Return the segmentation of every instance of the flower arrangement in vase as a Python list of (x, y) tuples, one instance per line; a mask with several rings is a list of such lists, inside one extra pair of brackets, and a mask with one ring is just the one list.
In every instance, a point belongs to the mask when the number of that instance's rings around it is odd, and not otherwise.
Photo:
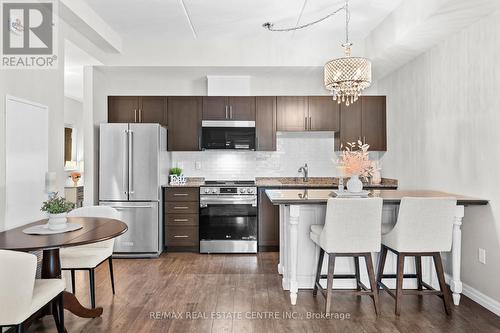
[(81, 178), (81, 173), (77, 171), (74, 171), (70, 173), (70, 176), (72, 180), (75, 187), (79, 186), (78, 185), (78, 183)]
[(66, 201), (66, 199), (58, 196), (57, 192), (42, 204), (41, 211), (47, 212), (49, 216), (48, 225), (49, 230), (58, 230), (66, 228), (67, 218), (67, 213), (74, 208), (74, 204), (70, 202)]
[(355, 142), (350, 142), (346, 144), (346, 146), (341, 145), (341, 155), (337, 162), (341, 167), (346, 176), (351, 177), (347, 183), (347, 188), (349, 192), (361, 192), (363, 187), (363, 182), (359, 179), (360, 177), (366, 180), (379, 170), (378, 165), (369, 159), (369, 145), (360, 141)]

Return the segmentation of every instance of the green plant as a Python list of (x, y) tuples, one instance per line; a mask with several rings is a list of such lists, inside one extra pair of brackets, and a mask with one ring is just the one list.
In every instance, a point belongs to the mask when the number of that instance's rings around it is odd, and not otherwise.
[(179, 176), (182, 174), (182, 169), (178, 167), (173, 167), (172, 169), (171, 167), (169, 171), (170, 175), (174, 175)]
[(50, 214), (58, 214), (65, 213), (70, 211), (74, 208), (74, 204), (70, 202), (66, 201), (66, 199), (61, 197), (58, 197), (58, 193), (56, 192), (55, 194), (42, 204), (41, 211), (44, 211)]

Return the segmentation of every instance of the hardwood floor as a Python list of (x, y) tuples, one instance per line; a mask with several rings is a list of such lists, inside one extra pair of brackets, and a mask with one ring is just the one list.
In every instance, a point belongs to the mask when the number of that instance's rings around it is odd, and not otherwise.
[[(257, 255), (204, 255), (189, 253), (170, 253), (162, 255), (159, 259), (114, 260), (116, 295), (112, 295), (108, 266), (104, 264), (96, 270), (96, 304), (104, 307), (103, 317), (94, 319), (80, 319), (66, 312), (66, 327), (68, 332), (253, 332), (451, 332), (500, 332), (500, 318), (463, 296), (460, 307), (453, 307), (451, 318), (445, 315), (441, 299), (434, 296), (419, 297), (407, 296), (403, 298), (403, 311), (399, 318), (394, 315), (394, 300), (383, 291), (380, 295), (381, 315), (376, 319), (371, 298), (334, 293), (331, 312), (345, 315), (349, 313), (350, 319), (307, 319), (307, 313), (321, 314), (325, 307), (324, 298), (320, 295), (314, 298), (311, 290), (299, 290), (297, 306), (290, 306), (288, 293), (281, 289), (281, 276), (276, 273), (278, 253), (261, 253)], [(83, 304), (89, 305), (88, 276), (83, 272), (77, 272), (77, 296)], [(47, 317), (33, 324), (29, 332), (56, 332), (52, 318)], [(153, 319), (151, 313), (157, 313), (159, 318)], [(300, 318), (284, 318), (286, 314)], [(186, 312), (191, 313), (191, 319), (186, 318)], [(173, 318), (175, 312), (179, 318)]]

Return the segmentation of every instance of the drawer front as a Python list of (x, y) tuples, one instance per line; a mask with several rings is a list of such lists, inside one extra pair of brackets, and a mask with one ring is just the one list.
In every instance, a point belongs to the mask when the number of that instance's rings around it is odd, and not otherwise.
[(177, 201), (190, 202), (198, 202), (199, 200), (199, 188), (182, 188), (178, 187), (176, 188), (168, 188), (166, 189), (165, 200), (167, 202)]
[(167, 214), (198, 214), (199, 212), (199, 203), (197, 202), (184, 202), (178, 201), (180, 202), (167, 202), (166, 205), (166, 210)]
[(199, 241), (198, 238), (198, 227), (194, 226), (167, 226), (166, 231), (165, 239), (167, 240), (167, 246), (189, 246), (191, 247), (198, 246)]
[(197, 226), (198, 224), (198, 214), (168, 214), (166, 217), (166, 222), (167, 226)]

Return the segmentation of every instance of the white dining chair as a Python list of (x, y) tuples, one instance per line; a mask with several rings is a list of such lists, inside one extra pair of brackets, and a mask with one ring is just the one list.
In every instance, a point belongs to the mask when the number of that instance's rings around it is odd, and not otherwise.
[[(327, 204), (326, 216), (324, 225), (311, 225), (310, 237), (320, 248), (315, 282), (312, 296), (316, 296), (319, 289), (326, 299), (325, 313), (330, 313), (333, 282), (334, 278), (351, 279), (356, 279), (356, 289), (352, 292), (359, 295), (369, 295), (373, 300), (375, 312), (379, 313), (378, 293), (375, 278), (371, 253), (380, 251), (382, 211), (383, 200), (379, 198), (329, 198)], [(334, 275), (334, 269), (335, 261), (336, 257), (354, 257), (355, 274)], [(359, 257), (364, 257), (371, 288), (364, 285), (360, 279)], [(328, 255), (328, 272), (326, 276), (321, 274), (325, 251)], [(327, 285), (326, 294), (320, 283), (320, 279), (327, 278)]]
[[(89, 271), (90, 293), (91, 307), (95, 309), (95, 269), (104, 262), (108, 261), (111, 280), (112, 291), (115, 295), (114, 277), (112, 257), (114, 244), (114, 239), (107, 240), (91, 244), (84, 245), (60, 249), (61, 270), (69, 270), (71, 274), (72, 293), (76, 293), (75, 284), (75, 271), (80, 270), (84, 270)], [(119, 219), (119, 212), (114, 208), (106, 206), (85, 206), (74, 210), (68, 213), (68, 217), (98, 217), (115, 219)]]
[(52, 313), (59, 333), (64, 332), (64, 324), (63, 291), (65, 287), (65, 282), (61, 279), (35, 279), (37, 260), (36, 256), (32, 254), (20, 252), (4, 250), (0, 250), (0, 333), (3, 327), (15, 326), (18, 333), (23, 332), (25, 322), (33, 315), (46, 306), (51, 306)]
[[(378, 285), (387, 291), (395, 300), (395, 315), (400, 315), (402, 298), (403, 294), (422, 295), (434, 294), (442, 297), (446, 313), (451, 314), (451, 295), (445, 283), (443, 268), (440, 252), (446, 252), (451, 250), (452, 242), (452, 232), (455, 209), (457, 202), (455, 198), (417, 198), (405, 197), (401, 200), (397, 222), (393, 229), (382, 236), (382, 248), (378, 266), (377, 281)], [(433, 258), (434, 264), (439, 282), (440, 290), (436, 290), (422, 280), (421, 257), (428, 256)], [(388, 249), (397, 255), (396, 289), (395, 294), (383, 283), (382, 279), (389, 278), (394, 278), (394, 274), (390, 275), (383, 273)], [(405, 257), (415, 257), (416, 274), (404, 274), (404, 265)], [(403, 278), (412, 278), (417, 279), (417, 290), (403, 289)]]

